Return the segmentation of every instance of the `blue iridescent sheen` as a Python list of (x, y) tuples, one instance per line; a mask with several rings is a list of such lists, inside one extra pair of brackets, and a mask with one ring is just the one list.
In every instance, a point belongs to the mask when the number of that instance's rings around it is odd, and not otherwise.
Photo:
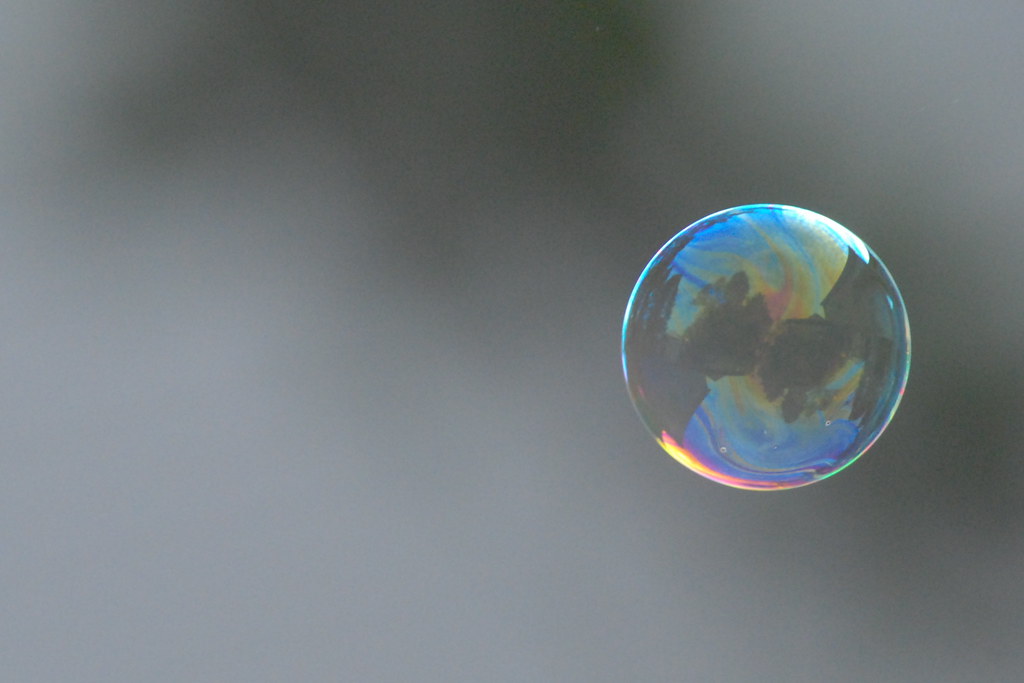
[(849, 465), (873, 444), (892, 418), (906, 385), (910, 359), (910, 334), (905, 307), (895, 282), (879, 258), (856, 236), (838, 223), (808, 210), (782, 205), (752, 205), (729, 209), (704, 218), (679, 233), (656, 254), (642, 274), (628, 303), (623, 332), (623, 364), (629, 393), (645, 425), (670, 455), (707, 478), (738, 488), (779, 490), (817, 482)]

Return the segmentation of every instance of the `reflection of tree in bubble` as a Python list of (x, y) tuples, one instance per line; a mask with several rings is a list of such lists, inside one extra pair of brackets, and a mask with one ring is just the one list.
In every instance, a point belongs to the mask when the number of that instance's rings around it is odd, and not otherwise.
[(849, 357), (865, 361), (865, 368), (855, 396), (852, 418), (861, 417), (883, 388), (885, 367), (893, 344), (879, 333), (877, 323), (863, 303), (881, 284), (877, 275), (859, 259), (850, 258), (839, 279), (821, 304), (826, 317), (791, 318), (772, 323), (763, 294), (750, 295), (749, 276), (742, 270), (704, 287), (693, 302), (701, 311), (694, 323), (685, 331), (680, 359), (684, 366), (713, 380), (726, 376), (756, 375), (769, 401), (781, 400), (780, 408), (786, 422), (793, 422), (801, 415), (820, 408), (822, 401), (814, 399), (829, 395), (824, 387)]

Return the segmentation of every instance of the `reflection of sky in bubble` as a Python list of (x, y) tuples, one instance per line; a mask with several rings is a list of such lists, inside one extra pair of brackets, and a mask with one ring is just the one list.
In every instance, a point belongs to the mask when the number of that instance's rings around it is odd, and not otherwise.
[(788, 488), (815, 482), (847, 466), (870, 446), (891, 419), (905, 385), (909, 364), (909, 331), (902, 299), (887, 270), (859, 238), (829, 219), (806, 210), (776, 205), (754, 205), (720, 212), (691, 225), (662, 248), (643, 273), (629, 302), (623, 338), (623, 360), (630, 393), (641, 417), (662, 446), (679, 461), (710, 479), (741, 488)]

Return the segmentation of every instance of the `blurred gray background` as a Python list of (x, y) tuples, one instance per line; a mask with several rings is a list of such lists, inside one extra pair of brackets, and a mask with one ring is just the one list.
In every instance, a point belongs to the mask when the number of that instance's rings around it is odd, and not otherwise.
[[(0, 11), (1, 400), (0, 521), (0, 680), (16, 681), (1013, 681), (1024, 673), (1024, 487), (1022, 399), (1024, 110), (1024, 8), (1013, 2), (507, 2), (387, 3), (9, 0)], [(622, 313), (636, 277), (657, 248), (686, 224), (718, 209), (752, 202), (790, 203), (827, 214), (858, 233), (884, 259), (903, 290), (915, 338), (910, 384), (893, 424), (869, 453), (844, 473), (809, 488), (779, 493), (742, 492), (708, 482), (671, 461), (644, 431), (623, 388), (618, 351)]]

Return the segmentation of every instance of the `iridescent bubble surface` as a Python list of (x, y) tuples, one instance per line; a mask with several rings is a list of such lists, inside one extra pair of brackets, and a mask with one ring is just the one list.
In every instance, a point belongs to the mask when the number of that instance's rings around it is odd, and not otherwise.
[(892, 418), (906, 385), (910, 358), (909, 328), (905, 308), (896, 284), (881, 261), (858, 237), (836, 222), (808, 210), (783, 205), (752, 205), (729, 209), (704, 218), (679, 233), (656, 254), (639, 279), (627, 307), (623, 335), (623, 361), (628, 390), (642, 420), (664, 449), (683, 465), (716, 482), (744, 489), (785, 489), (814, 483), (848, 466), (873, 444)]

